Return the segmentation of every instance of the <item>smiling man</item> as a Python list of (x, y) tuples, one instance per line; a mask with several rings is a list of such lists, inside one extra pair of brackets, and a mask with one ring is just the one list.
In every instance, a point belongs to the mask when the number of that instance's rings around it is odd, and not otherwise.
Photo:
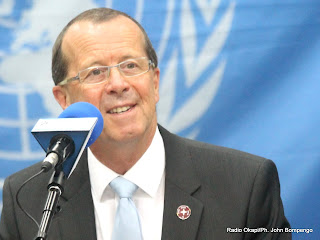
[[(101, 135), (91, 148), (95, 156), (105, 165), (118, 173), (125, 174), (141, 157), (151, 143), (157, 127), (156, 104), (159, 99), (159, 70), (152, 61), (147, 54), (145, 40), (142, 32), (134, 22), (126, 17), (121, 15), (106, 22), (98, 23), (86, 20), (77, 21), (67, 30), (62, 42), (61, 49), (67, 61), (68, 71), (67, 78), (77, 76), (81, 77), (65, 83), (59, 83), (53, 90), (55, 97), (63, 109), (75, 102), (83, 101), (91, 103), (97, 107), (102, 113), (105, 127)], [(101, 68), (101, 66), (116, 66), (112, 68)]]
[[(215, 146), (182, 138), (168, 132), (157, 123), (156, 105), (159, 100), (159, 85), (160, 71), (158, 67), (156, 54), (147, 35), (141, 25), (124, 13), (110, 9), (100, 8), (86, 11), (75, 18), (60, 33), (53, 48), (52, 74), (55, 85), (53, 93), (57, 101), (63, 109), (76, 102), (83, 101), (91, 103), (99, 109), (104, 119), (104, 129), (98, 139), (82, 156), (70, 178), (66, 181), (65, 190), (60, 200), (57, 212), (50, 227), (47, 239), (66, 239), (70, 240), (89, 239), (107, 240), (126, 239), (164, 240), (209, 239), (291, 239), (291, 233), (270, 231), (275, 228), (283, 229), (291, 227), (285, 217), (281, 199), (279, 181), (276, 168), (272, 161), (240, 151)], [(4, 184), (3, 210), (0, 226), (0, 237), (7, 240), (32, 239), (37, 233), (37, 226), (19, 209), (15, 197), (19, 188), (25, 180), (40, 170), (39, 163), (9, 177)], [(39, 222), (41, 218), (41, 211), (47, 195), (46, 187), (51, 174), (41, 175), (24, 186), (19, 196), (22, 207)], [(119, 185), (131, 185), (133, 190), (126, 190), (123, 197)]]

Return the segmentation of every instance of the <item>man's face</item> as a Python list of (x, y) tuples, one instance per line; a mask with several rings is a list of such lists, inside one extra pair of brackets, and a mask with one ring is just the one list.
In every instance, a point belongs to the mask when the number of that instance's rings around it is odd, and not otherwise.
[[(148, 139), (153, 134), (157, 124), (156, 113), (156, 104), (159, 99), (159, 68), (151, 69), (146, 73), (139, 76), (129, 77), (122, 76), (117, 68), (112, 68), (108, 80), (99, 84), (89, 85), (83, 84), (78, 81), (74, 81), (62, 87), (58, 86), (53, 88), (53, 92), (59, 103), (64, 109), (73, 103), (83, 101), (91, 103), (97, 107), (101, 112), (104, 119), (104, 128), (102, 133), (98, 140), (107, 143), (122, 143), (144, 139)], [(147, 57), (144, 46), (144, 40), (142, 32), (136, 24), (123, 16), (119, 16), (109, 21), (97, 24), (86, 21), (76, 23), (70, 27), (65, 36), (63, 41), (62, 48), (64, 54), (68, 62), (68, 78), (76, 76), (79, 71), (94, 66), (108, 66), (115, 65), (128, 59), (142, 57)]]

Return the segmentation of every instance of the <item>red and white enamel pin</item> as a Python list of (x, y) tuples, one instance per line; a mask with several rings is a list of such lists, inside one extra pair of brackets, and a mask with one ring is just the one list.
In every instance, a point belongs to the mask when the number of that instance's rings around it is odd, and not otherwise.
[(180, 205), (177, 209), (177, 213), (176, 213), (179, 219), (184, 220), (188, 219), (189, 218), (191, 214), (191, 210), (189, 206), (185, 205)]

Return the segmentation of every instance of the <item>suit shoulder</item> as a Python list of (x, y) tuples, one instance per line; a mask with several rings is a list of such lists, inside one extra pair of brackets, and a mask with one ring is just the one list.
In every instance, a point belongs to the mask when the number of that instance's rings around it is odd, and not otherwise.
[(244, 168), (253, 168), (257, 169), (263, 163), (267, 161), (271, 161), (265, 158), (249, 153), (234, 149), (229, 148), (189, 139), (171, 133), (159, 125), (159, 129), (165, 143), (165, 147), (181, 151), (188, 152), (193, 160), (194, 164), (199, 165), (215, 166), (215, 167), (219, 166), (227, 168), (231, 166), (239, 167)]
[(221, 146), (219, 146), (207, 143), (189, 139), (181, 138), (186, 145), (189, 150), (191, 155), (203, 158), (202, 159), (210, 161), (214, 159), (216, 161), (228, 163), (236, 163), (240, 164), (241, 163), (245, 165), (259, 165), (267, 160), (266, 158), (259, 156), (246, 152), (239, 150)]
[[(37, 173), (41, 170), (41, 162), (39, 162), (34, 164), (15, 173), (14, 173), (6, 178), (5, 183), (6, 184), (8, 184), (10, 181), (10, 185), (13, 190), (19, 188), (23, 182), (24, 182), (31, 177)], [(43, 174), (46, 175), (48, 174)]]

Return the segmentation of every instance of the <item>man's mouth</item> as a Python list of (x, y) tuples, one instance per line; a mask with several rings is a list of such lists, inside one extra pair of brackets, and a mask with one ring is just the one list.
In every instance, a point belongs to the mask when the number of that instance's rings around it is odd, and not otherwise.
[(123, 107), (119, 107), (112, 109), (109, 111), (107, 112), (109, 113), (114, 114), (118, 113), (117, 114), (125, 112), (131, 109), (133, 107), (131, 106), (125, 106)]

